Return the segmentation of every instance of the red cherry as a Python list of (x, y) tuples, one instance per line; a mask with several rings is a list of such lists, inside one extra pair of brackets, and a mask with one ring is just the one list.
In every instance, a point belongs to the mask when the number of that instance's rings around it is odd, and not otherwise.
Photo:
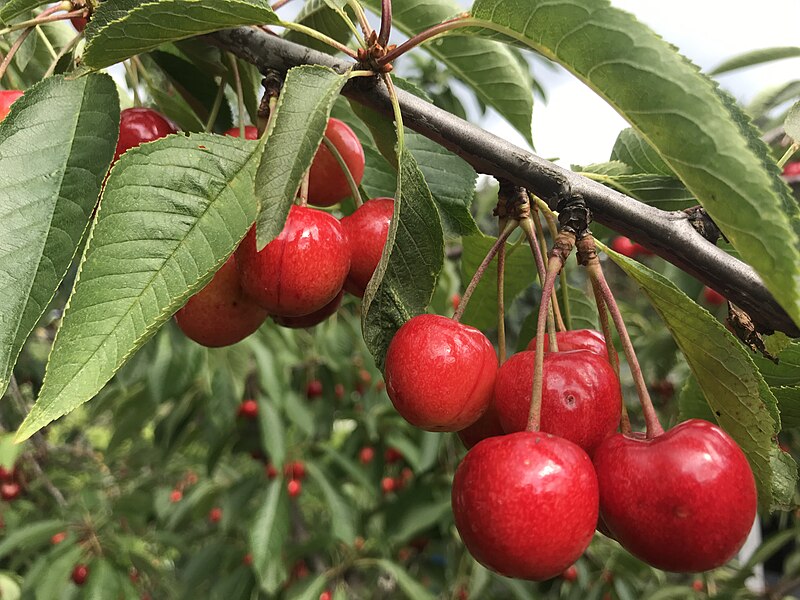
[(634, 241), (634, 256), (642, 255), (649, 256), (653, 256), (655, 252), (653, 252), (644, 246)]
[(703, 581), (699, 579), (697, 579), (693, 581), (692, 586), (693, 590), (697, 592), (701, 592), (703, 591), (705, 586), (704, 585)]
[(242, 287), (254, 300), (271, 313), (290, 317), (307, 315), (324, 307), (335, 298), (341, 289), (350, 267), (350, 253), (346, 235), (338, 220), (329, 214), (318, 210), (292, 205), (283, 231), (260, 252), (256, 251), (255, 227), (251, 229), (238, 248), (236, 254)]
[(692, 419), (678, 425), (667, 432), (652, 439), (617, 434), (606, 439), (597, 449), (594, 459), (600, 487), (600, 505), (604, 521), (617, 540), (632, 554), (659, 569), (680, 572), (699, 572), (719, 567), (731, 559), (742, 546), (752, 526), (756, 512), (757, 501), (754, 477), (744, 454), (730, 436), (717, 426), (705, 421)]
[(175, 315), (175, 320), (185, 335), (199, 344), (209, 347), (219, 347), (234, 344), (249, 336), (258, 329), (267, 317), (267, 312), (247, 297), (244, 293), (239, 282), (235, 256), (231, 256), (215, 274), (209, 283), (200, 291), (191, 297), (187, 302)]
[(359, 459), (361, 463), (365, 465), (370, 463), (374, 458), (375, 453), (373, 447), (365, 447), (360, 450), (359, 455)]
[[(323, 142), (317, 150), (310, 167), (309, 176), (308, 202), (314, 205), (325, 207), (330, 206), (351, 195), (351, 191), (346, 178), (337, 160)], [(342, 157), (350, 172), (356, 184), (360, 184), (364, 174), (365, 160), (363, 149), (356, 135), (350, 127), (338, 119), (330, 118), (325, 131), (325, 136), (334, 146)]]
[(618, 236), (612, 240), (610, 245), (611, 249), (618, 253), (630, 258), (634, 258), (637, 253), (637, 244), (628, 238), (623, 236)]
[(332, 595), (331, 591), (327, 590), (325, 590), (320, 594), (319, 599), (320, 600), (332, 600)]
[(344, 398), (345, 394), (345, 388), (343, 384), (339, 383), (337, 383), (334, 387), (334, 394), (337, 399), (341, 399)]
[(573, 582), (577, 580), (578, 576), (578, 572), (577, 568), (574, 564), (565, 569), (561, 574), (561, 578), (566, 581)]
[(387, 239), (389, 227), (393, 212), (394, 198), (376, 198), (367, 201), (350, 215), (341, 219), (341, 223), (347, 234), (349, 240), (352, 256), (350, 270), (344, 285), (345, 291), (362, 298), (366, 288), (380, 260)]
[(265, 468), (265, 470), (267, 477), (271, 480), (275, 479), (278, 475), (278, 471), (276, 467), (271, 463), (269, 463)]
[(139, 580), (139, 573), (137, 569), (135, 567), (131, 567), (129, 570), (129, 578), (132, 583), (137, 583)]
[[(259, 136), (257, 127), (253, 126), (245, 126), (245, 139), (252, 140), (257, 140)], [(224, 135), (235, 137), (240, 137), (241, 132), (239, 127), (233, 127), (226, 131)]]
[[(560, 331), (556, 333), (556, 339), (559, 351), (567, 351), (583, 349), (588, 350), (608, 359), (608, 352), (603, 334), (595, 330), (587, 329), (574, 330)], [(549, 352), (549, 336), (545, 333), (544, 340), (544, 349), (545, 353)], [(534, 337), (528, 345), (526, 350), (535, 351), (536, 345), (536, 338)]]
[(288, 463), (284, 466), (284, 476), (289, 478), (294, 479), (300, 480), (305, 478), (306, 474), (305, 466), (303, 462), (298, 460)]
[(52, 536), (51, 537), (51, 544), (53, 545), (57, 545), (59, 544), (66, 539), (67, 533), (62, 531), (57, 533)]
[(341, 304), (344, 294), (344, 290), (340, 290), (337, 296), (330, 302), (322, 308), (310, 314), (301, 316), (289, 317), (277, 315), (273, 315), (272, 319), (277, 324), (283, 327), (290, 328), (310, 328), (315, 326), (324, 321), (336, 312)]
[(310, 573), (308, 566), (304, 560), (297, 560), (292, 567), (290, 575), (291, 578), (298, 580), (306, 578)]
[(466, 587), (462, 586), (460, 586), (456, 592), (456, 596), (457, 600), (468, 600), (469, 598), (469, 593)]
[(72, 17), (70, 20), (73, 26), (77, 32), (83, 32), (87, 25), (89, 20), (87, 17)]
[(20, 484), (17, 482), (12, 481), (10, 482), (3, 482), (0, 486), (0, 499), (7, 501), (13, 501), (20, 495), (22, 490)]
[(252, 399), (247, 399), (240, 404), (237, 412), (237, 416), (244, 418), (248, 420), (256, 420), (258, 413), (258, 404), (256, 400)]
[(306, 390), (306, 394), (307, 398), (312, 399), (320, 397), (323, 395), (323, 385), (321, 381), (317, 380), (313, 380), (307, 383)]
[[(544, 385), (543, 389), (540, 426), (542, 431), (568, 439), (592, 455), (599, 443), (615, 431), (619, 423), (621, 412), (621, 391), (617, 377), (607, 360), (585, 349), (545, 354), (544, 360)], [(525, 351), (513, 356), (499, 369), (495, 386), (495, 402), (500, 422), (504, 430), (509, 433), (525, 430), (530, 410), (535, 352)]]
[(287, 483), (287, 488), (288, 494), (290, 498), (295, 498), (299, 496), (302, 490), (302, 485), (300, 481), (293, 479)]
[(209, 512), (208, 518), (211, 523), (217, 523), (221, 520), (222, 516), (222, 509), (218, 507), (213, 507)]
[(18, 90), (0, 90), (0, 121), (4, 120), (4, 119), (9, 112), (11, 106), (17, 99), (23, 95), (23, 92)]
[(151, 109), (145, 108), (129, 108), (122, 110), (120, 118), (120, 131), (114, 158), (115, 161), (126, 151), (143, 143), (150, 142), (176, 132), (175, 127), (161, 114)]
[(491, 400), (498, 363), (494, 348), (485, 335), (478, 330), (439, 315), (423, 314), (408, 321), (396, 333), (387, 350), (384, 373), (388, 394), (398, 412), (413, 425), (431, 431), (459, 431), (474, 423), (486, 410)]
[(785, 165), (783, 171), (783, 176), (795, 176), (800, 175), (800, 161), (796, 161), (794, 162), (790, 162)]
[(181, 501), (183, 497), (183, 495), (181, 491), (177, 489), (175, 489), (170, 493), (169, 500), (172, 503), (176, 503)]
[(242, 563), (246, 566), (251, 566), (253, 562), (253, 558), (252, 554), (248, 553), (243, 556)]
[(484, 440), (468, 452), (456, 470), (452, 490), (452, 505), (456, 526), (466, 547), (475, 559), (486, 567), (504, 576), (542, 581), (559, 575), (581, 555), (590, 542), (596, 526), (598, 513), (598, 484), (591, 461), (583, 450), (568, 440), (539, 432), (520, 432)]
[(505, 432), (502, 427), (495, 405), (493, 399), (486, 411), (476, 422), (457, 433), (466, 450), (471, 448), (484, 439), (495, 436), (504, 435)]
[(461, 295), (457, 293), (452, 295), (451, 300), (451, 304), (454, 311), (457, 310), (460, 304), (461, 299)]
[(71, 574), (71, 578), (74, 583), (78, 586), (82, 586), (88, 578), (89, 572), (89, 567), (84, 564), (77, 564), (74, 568)]
[(12, 481), (15, 479), (16, 473), (15, 474), (16, 469), (12, 466), (9, 470), (4, 467), (0, 466), (0, 481)]
[(727, 299), (721, 294), (715, 290), (711, 288), (706, 286), (703, 290), (703, 298), (705, 302), (713, 306), (720, 306), (727, 303)]
[(390, 447), (385, 450), (384, 455), (384, 461), (388, 464), (393, 464), (404, 459), (403, 454), (397, 449), (393, 447)]
[(394, 478), (388, 477), (384, 477), (381, 481), (381, 489), (384, 495), (395, 491), (396, 487), (396, 482)]

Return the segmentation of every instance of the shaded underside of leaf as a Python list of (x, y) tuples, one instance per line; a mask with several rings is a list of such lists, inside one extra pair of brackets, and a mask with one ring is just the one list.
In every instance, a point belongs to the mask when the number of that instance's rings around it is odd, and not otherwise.
[(800, 323), (800, 212), (758, 133), (735, 103), (689, 61), (630, 14), (612, 7), (607, 0), (476, 0), (471, 14), (489, 29), (527, 45), (566, 67), (614, 107), (659, 154), (706, 210), (747, 263), (754, 267), (775, 297), (795, 322)]
[(194, 293), (200, 289), (229, 257), (256, 217), (256, 204), (253, 194), (256, 142), (225, 136), (197, 134), (188, 137), (170, 136), (126, 152), (112, 169), (82, 261), (77, 279), (52, 349), (39, 398), (18, 432), (18, 439), (25, 439), (45, 425), (92, 398), (137, 349)]
[(68, 82), (61, 76), (47, 79), (31, 88), (14, 104), (11, 112), (0, 125), (0, 308), (0, 396), (5, 391), (15, 362), (24, 342), (50, 302), (71, 263), (88, 223), (115, 148), (119, 121), (119, 102), (115, 85), (109, 76), (98, 74)]
[(776, 437), (780, 429), (780, 419), (775, 398), (743, 346), (722, 324), (664, 277), (639, 263), (607, 249), (609, 255), (642, 289), (670, 331), (684, 356), (718, 423), (736, 440), (747, 456), (755, 475), (762, 507), (774, 509), (789, 506), (792, 499), (781, 492), (783, 484), (776, 484), (771, 463), (773, 453), (777, 449)]

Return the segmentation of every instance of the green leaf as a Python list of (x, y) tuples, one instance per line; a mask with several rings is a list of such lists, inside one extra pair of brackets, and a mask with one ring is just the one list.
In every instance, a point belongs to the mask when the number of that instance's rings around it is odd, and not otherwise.
[(325, 589), (327, 582), (327, 576), (323, 573), (313, 578), (308, 577), (289, 588), (286, 592), (286, 600), (318, 600), (320, 595)]
[(800, 101), (797, 101), (790, 109), (784, 123), (784, 129), (787, 135), (793, 139), (795, 143), (800, 143)]
[(271, 462), (278, 468), (284, 463), (285, 457), (285, 448), (284, 421), (279, 414), (272, 402), (263, 396), (258, 396), (258, 422), (263, 446), (267, 451)]
[(168, 42), (184, 39), (224, 29), (247, 25), (278, 24), (279, 20), (266, 0), (161, 0), (138, 3), (131, 0), (109, 0), (99, 4), (86, 30), (87, 42), (83, 56), (86, 66), (97, 69), (104, 68), (138, 54), (144, 53)]
[(755, 356), (754, 360), (762, 375), (766, 381), (770, 386), (800, 386), (800, 341), (795, 341), (790, 344), (778, 354), (778, 364), (759, 355)]
[(171, 136), (127, 151), (112, 169), (70, 299), (53, 346), (39, 398), (18, 431), (17, 440), (25, 439), (42, 427), (93, 397), (124, 363), (193, 294), (200, 290), (231, 254), (257, 215), (252, 189), (257, 156), (253, 151), (257, 143), (227, 136), (196, 134), (187, 137)]
[(275, 118), (265, 135), (266, 143), (256, 177), (256, 196), (261, 208), (257, 221), (257, 246), (259, 250), (280, 233), (301, 182), (322, 139), (332, 107), (348, 77), (328, 68), (317, 66), (298, 66), (289, 71), (276, 106)]
[(583, 171), (581, 174), (642, 202), (666, 211), (672, 211), (681, 210), (699, 204), (693, 196), (677, 178), (645, 173), (619, 175), (604, 175)]
[[(352, 31), (337, 11), (328, 6), (324, 0), (309, 0), (303, 7), (295, 19), (295, 22), (311, 28), (345, 45), (349, 42), (352, 36)], [(334, 54), (339, 52), (326, 43), (296, 31), (287, 31), (285, 35), (286, 39), (325, 53)]]
[(800, 211), (760, 135), (731, 98), (670, 45), (629, 14), (611, 6), (607, 0), (476, 0), (471, 13), (483, 26), (527, 45), (567, 68), (617, 110), (680, 178), (745, 260), (760, 274), (769, 290), (794, 321), (800, 324)]
[(8, 0), (0, 9), (0, 22), (7, 24), (11, 24), (11, 21), (20, 16), (24, 15), (45, 4), (48, 4), (48, 0)]
[(743, 68), (783, 59), (796, 57), (800, 57), (800, 47), (774, 47), (772, 48), (763, 48), (746, 52), (726, 60), (714, 68), (709, 71), (709, 75), (716, 75)]
[[(497, 327), (497, 263), (494, 259), (488, 267), (481, 281), (475, 289), (462, 318), (462, 322), (480, 329), (490, 329)], [(537, 276), (535, 263), (529, 246), (525, 242), (514, 245), (506, 243), (506, 249), (504, 298), (507, 306), (526, 288), (534, 282)], [(473, 275), (495, 241), (495, 237), (476, 235), (463, 238), (463, 251), (461, 259), (462, 282), (469, 282)]]
[(306, 467), (310, 476), (321, 489), (330, 509), (332, 530), (335, 537), (348, 545), (352, 544), (356, 536), (355, 516), (352, 508), (345, 502), (320, 468), (312, 462), (306, 460)]
[[(528, 142), (532, 144), (531, 127), (533, 103), (532, 84), (529, 72), (523, 68), (511, 50), (494, 41), (465, 36), (450, 36), (425, 44), (421, 48), (443, 63), (455, 77), (471, 88), (480, 102), (492, 107), (523, 135)], [(464, 11), (456, 0), (439, 0), (432, 2), (425, 0), (393, 0), (392, 26), (410, 36), (438, 24)], [(367, 0), (366, 5), (379, 14), (381, 5), (380, 0)]]
[(279, 478), (270, 484), (264, 499), (256, 515), (249, 537), (253, 558), (253, 567), (259, 579), (261, 588), (269, 594), (273, 594), (281, 585), (286, 577), (286, 571), (282, 555), (283, 547), (289, 535), (289, 507), (288, 494), (283, 480)]
[(382, 570), (390, 574), (396, 580), (398, 585), (407, 598), (414, 600), (435, 600), (435, 597), (425, 588), (409, 575), (407, 571), (401, 566), (391, 561), (382, 559), (376, 561)]
[(10, 470), (13, 469), (18, 457), (25, 449), (24, 445), (14, 443), (14, 433), (5, 433), (0, 435), (0, 467)]
[(42, 571), (39, 578), (34, 579), (35, 591), (35, 596), (36, 600), (52, 600), (59, 597), (69, 579), (70, 574), (75, 566), (82, 558), (84, 551), (80, 546), (73, 546), (65, 550), (65, 552), (53, 560), (48, 561), (47, 568)]
[(377, 366), (382, 368), (387, 347), (398, 328), (410, 318), (424, 312), (433, 294), (438, 274), (442, 268), (444, 251), (443, 233), (438, 213), (419, 167), (408, 151), (404, 151), (400, 158), (400, 171), (398, 175), (399, 198), (395, 201), (394, 212), (382, 257), (365, 294), (362, 306), (362, 327), (365, 343), (375, 359)]
[(775, 396), (780, 410), (783, 429), (796, 428), (800, 427), (800, 386), (792, 387), (773, 387), (771, 390)]
[(104, 177), (114, 153), (119, 121), (119, 104), (115, 85), (109, 76), (99, 74), (69, 81), (60, 76), (49, 78), (31, 88), (13, 104), (11, 112), (0, 124), (0, 281), (0, 305), (4, 306), (0, 320), (0, 396), (6, 390), (14, 364), (26, 339), (46, 309), (70, 265), (89, 222)]
[(612, 150), (610, 160), (619, 161), (632, 167), (635, 173), (646, 173), (657, 174), (667, 177), (675, 177), (675, 173), (664, 161), (657, 151), (632, 128), (627, 128), (620, 132)]
[(775, 439), (780, 429), (780, 421), (775, 398), (743, 346), (717, 319), (693, 301), (667, 279), (642, 264), (605, 249), (614, 262), (622, 268), (638, 285), (647, 296), (671, 333), (685, 358), (719, 424), (729, 433), (747, 455), (757, 483), (761, 506), (767, 508), (781, 508), (785, 506), (780, 479), (775, 479), (775, 472), (771, 463), (773, 454), (777, 449)]
[(89, 600), (104, 600), (110, 598), (118, 598), (120, 583), (118, 574), (112, 563), (103, 559), (93, 560), (90, 566), (90, 575), (87, 580), (86, 585), (86, 598)]

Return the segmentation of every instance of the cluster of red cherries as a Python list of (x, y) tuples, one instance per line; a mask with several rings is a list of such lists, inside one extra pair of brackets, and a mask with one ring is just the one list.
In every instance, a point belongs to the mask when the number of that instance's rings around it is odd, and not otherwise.
[(410, 319), (399, 329), (388, 348), (385, 364), (386, 389), (396, 409), (408, 422), (429, 431), (456, 431), (469, 450), (455, 472), (452, 490), (452, 507), (457, 528), (467, 549), (481, 564), (505, 576), (541, 581), (560, 575), (585, 551), (596, 530), (618, 541), (635, 556), (657, 568), (679, 572), (696, 572), (715, 568), (729, 561), (743, 545), (755, 519), (757, 498), (753, 474), (742, 450), (720, 427), (694, 418), (665, 432), (618, 434), (622, 402), (619, 380), (611, 365), (603, 335), (590, 329), (556, 333), (558, 351), (545, 353), (539, 431), (532, 431), (528, 425), (533, 383), (534, 343), (499, 366), (493, 345), (481, 331), (439, 315), (424, 314)]

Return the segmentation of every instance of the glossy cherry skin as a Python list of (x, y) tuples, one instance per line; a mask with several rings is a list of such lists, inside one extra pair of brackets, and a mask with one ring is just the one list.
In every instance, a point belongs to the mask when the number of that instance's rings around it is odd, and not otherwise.
[(333, 301), (342, 288), (350, 266), (350, 250), (346, 235), (337, 219), (326, 212), (299, 206), (292, 206), (282, 232), (258, 253), (256, 249), (255, 227), (251, 229), (238, 248), (236, 254), (242, 287), (249, 296), (272, 314), (288, 317), (297, 317), (314, 313)]
[[(587, 329), (574, 330), (560, 331), (556, 333), (556, 339), (559, 351), (566, 351), (582, 349), (588, 350), (593, 352), (608, 359), (607, 348), (603, 334), (595, 330)], [(536, 338), (534, 337), (528, 345), (526, 350), (535, 351), (536, 345)], [(544, 349), (545, 353), (549, 352), (549, 339), (548, 334), (545, 334), (544, 341)]]
[(0, 499), (7, 501), (11, 501), (15, 499), (20, 495), (22, 490), (20, 484), (14, 481), (4, 482), (0, 485)]
[(452, 506), (456, 526), (465, 545), (474, 558), (486, 567), (504, 576), (541, 581), (557, 576), (576, 561), (591, 541), (598, 515), (598, 484), (591, 461), (583, 450), (565, 439), (538, 432), (519, 432), (503, 436), (484, 439), (468, 452), (456, 470), (452, 490)]
[(81, 586), (85, 583), (88, 578), (89, 573), (89, 569), (87, 565), (81, 564), (77, 564), (74, 568), (71, 575), (71, 579), (77, 586)]
[(23, 92), (18, 90), (0, 90), (0, 122), (6, 117), (10, 110), (11, 105), (20, 97), (23, 95)]
[(624, 236), (619, 236), (611, 240), (610, 248), (618, 253), (630, 258), (634, 258), (636, 255), (636, 243)]
[(388, 395), (398, 412), (413, 425), (431, 431), (459, 431), (474, 423), (487, 409), (491, 400), (498, 364), (494, 348), (485, 335), (478, 330), (439, 315), (423, 314), (410, 319), (398, 331), (390, 343), (386, 355), (384, 375)]
[(72, 17), (70, 20), (74, 28), (79, 32), (83, 32), (88, 24), (89, 19), (85, 17)]
[(786, 176), (795, 176), (800, 175), (800, 161), (796, 161), (794, 162), (790, 162), (785, 164), (782, 175)]
[(362, 298), (366, 288), (380, 260), (386, 241), (394, 207), (394, 200), (390, 198), (376, 198), (367, 201), (350, 215), (341, 219), (341, 223), (348, 236), (352, 257), (350, 271), (344, 285), (345, 291)]
[(487, 409), (473, 424), (462, 430), (457, 432), (458, 436), (466, 449), (470, 449), (478, 443), (486, 438), (506, 434), (503, 430), (493, 399)]
[(649, 440), (617, 434), (605, 440), (596, 451), (594, 461), (600, 488), (600, 506), (604, 522), (617, 540), (632, 554), (659, 569), (678, 572), (699, 572), (719, 567), (731, 559), (743, 545), (753, 524), (757, 506), (756, 488), (753, 475), (744, 453), (726, 432), (705, 420), (693, 419), (682, 423), (661, 435)]
[(245, 295), (240, 285), (235, 256), (231, 256), (215, 274), (212, 279), (202, 290), (191, 297), (184, 306), (175, 315), (176, 322), (185, 335), (199, 344), (209, 347), (219, 347), (234, 344), (249, 336), (258, 329), (267, 317), (267, 312)]
[(283, 327), (290, 328), (311, 328), (326, 320), (336, 312), (340, 306), (344, 295), (344, 290), (340, 290), (336, 297), (322, 308), (310, 314), (297, 317), (289, 317), (277, 315), (273, 315), (272, 319), (277, 324)]
[(120, 117), (120, 132), (114, 157), (115, 161), (126, 151), (143, 143), (153, 141), (171, 134), (176, 133), (176, 128), (162, 115), (154, 110), (146, 108), (129, 108), (122, 111)]
[(705, 302), (713, 306), (720, 306), (727, 303), (726, 297), (715, 290), (711, 288), (706, 286), (703, 290), (703, 298)]
[[(324, 207), (331, 206), (352, 194), (345, 175), (336, 159), (324, 143), (321, 143), (313, 159), (309, 173), (308, 202), (314, 205)], [(324, 134), (336, 148), (342, 157), (357, 185), (361, 183), (364, 174), (365, 160), (363, 149), (356, 135), (350, 127), (338, 119), (330, 118)]]
[[(547, 354), (544, 358), (544, 383), (542, 401), (540, 430), (562, 437), (580, 446), (591, 456), (598, 444), (617, 429), (621, 412), (621, 391), (617, 377), (606, 359), (588, 350), (574, 350)], [(530, 409), (535, 352), (526, 351), (514, 355), (500, 368), (495, 385), (495, 401), (501, 426), (508, 433), (525, 430)]]
[[(257, 127), (253, 126), (245, 126), (245, 139), (252, 140), (257, 140), (259, 136)], [(240, 137), (241, 132), (239, 127), (233, 127), (226, 131), (224, 135), (235, 137)]]

